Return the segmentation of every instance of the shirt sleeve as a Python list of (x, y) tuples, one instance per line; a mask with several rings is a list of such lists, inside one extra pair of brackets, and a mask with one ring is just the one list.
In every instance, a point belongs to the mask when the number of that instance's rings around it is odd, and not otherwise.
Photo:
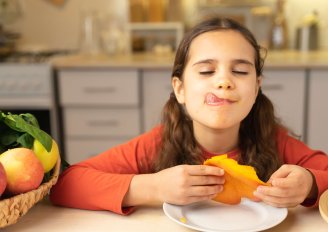
[(318, 189), (318, 194), (316, 200), (306, 199), (301, 205), (308, 206), (317, 206), (318, 204), (319, 198), (324, 191), (328, 188), (328, 156), (322, 151), (317, 150), (313, 150), (301, 141), (295, 138), (288, 135), (287, 132), (280, 131), (278, 137), (278, 147), (279, 151), (282, 156), (283, 162), (287, 164), (295, 164), (303, 167), (309, 170), (313, 175), (315, 179)]
[(134, 175), (144, 173), (149, 173), (151, 170), (151, 164), (155, 156), (157, 155), (158, 145), (160, 141), (160, 128), (158, 127), (149, 132), (139, 136), (132, 140), (124, 144), (112, 148), (96, 156), (73, 165), (68, 168), (60, 175), (56, 184), (51, 190), (50, 195), (50, 200), (53, 204), (68, 207), (92, 210), (108, 210), (120, 214), (128, 214), (132, 212), (133, 207), (122, 208), (122, 202), (128, 190), (131, 181)]

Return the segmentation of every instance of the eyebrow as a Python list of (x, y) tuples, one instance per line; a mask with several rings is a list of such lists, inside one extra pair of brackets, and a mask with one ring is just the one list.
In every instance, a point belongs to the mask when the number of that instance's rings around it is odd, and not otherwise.
[[(217, 63), (217, 60), (215, 59), (203, 59), (205, 60), (201, 60), (196, 62), (191, 66), (194, 66), (200, 64), (208, 64)], [(244, 64), (252, 66), (253, 66), (255, 65), (251, 62), (245, 59), (236, 59), (232, 61), (235, 64)]]
[(194, 66), (200, 64), (208, 64), (217, 63), (217, 60), (213, 59), (203, 59), (205, 60), (201, 60), (196, 62), (191, 66)]
[(232, 61), (234, 62), (232, 63), (241, 64), (247, 64), (248, 65), (253, 66), (255, 65), (251, 62), (245, 59), (237, 59)]

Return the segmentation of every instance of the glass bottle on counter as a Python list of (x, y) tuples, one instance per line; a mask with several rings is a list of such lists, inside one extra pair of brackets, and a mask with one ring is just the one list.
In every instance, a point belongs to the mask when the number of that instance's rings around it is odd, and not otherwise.
[(80, 44), (80, 52), (84, 54), (94, 55), (99, 53), (100, 52), (99, 37), (99, 28), (98, 16), (96, 12), (90, 11), (84, 11), (81, 13), (82, 19), (81, 33)]
[(270, 48), (273, 49), (287, 49), (288, 45), (287, 24), (286, 18), (284, 12), (284, 6), (285, 0), (277, 0), (277, 6), (276, 13), (273, 19), (273, 23), (271, 31)]

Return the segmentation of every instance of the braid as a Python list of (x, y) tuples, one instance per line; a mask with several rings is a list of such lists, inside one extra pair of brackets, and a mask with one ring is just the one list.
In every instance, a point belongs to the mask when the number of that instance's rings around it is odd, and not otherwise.
[(241, 151), (241, 154), (239, 162), (245, 164), (255, 167), (258, 175), (262, 180), (268, 180), (272, 173), (280, 167), (281, 163), (279, 159), (276, 141), (276, 136), (278, 125), (277, 120), (275, 119), (273, 106), (270, 100), (260, 90), (255, 103), (251, 111), (241, 124), (239, 135), (239, 147)]
[(166, 168), (181, 164), (196, 164), (201, 162), (201, 152), (197, 145), (193, 135), (193, 129), (192, 122), (189, 118), (185, 113), (183, 106), (178, 103), (173, 93), (172, 92), (170, 98), (164, 107), (162, 114), (162, 124), (164, 125), (162, 137), (161, 151), (158, 158), (155, 163), (154, 167), (155, 171), (159, 171)]

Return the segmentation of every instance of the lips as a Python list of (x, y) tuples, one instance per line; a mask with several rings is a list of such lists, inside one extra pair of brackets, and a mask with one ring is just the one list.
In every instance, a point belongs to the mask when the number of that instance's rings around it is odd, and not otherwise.
[(206, 104), (211, 105), (217, 106), (221, 105), (230, 104), (234, 102), (235, 101), (229, 100), (231, 99), (217, 97), (216, 95), (212, 93), (208, 93), (206, 96), (205, 100)]

